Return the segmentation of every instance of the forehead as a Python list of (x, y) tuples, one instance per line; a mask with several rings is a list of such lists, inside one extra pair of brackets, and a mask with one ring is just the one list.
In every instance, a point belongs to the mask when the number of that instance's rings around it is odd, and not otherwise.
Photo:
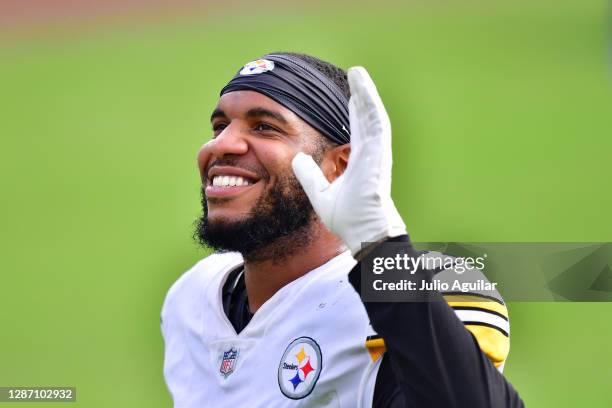
[(288, 122), (294, 124), (298, 124), (308, 125), (303, 120), (292, 111), (270, 98), (258, 92), (245, 90), (228, 92), (221, 96), (216, 107), (230, 117), (241, 117), (251, 110), (261, 108), (280, 114)]

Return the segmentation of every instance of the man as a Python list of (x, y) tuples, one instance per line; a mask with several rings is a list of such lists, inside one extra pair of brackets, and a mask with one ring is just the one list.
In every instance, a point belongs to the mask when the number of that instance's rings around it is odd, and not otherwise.
[[(368, 271), (368, 257), (388, 251), (387, 244), (393, 242), (413, 258), (429, 259), (440, 254), (416, 252), (410, 245), (403, 222), (391, 199), (391, 134), (389, 120), (373, 83), (364, 68), (350, 68), (347, 76), (341, 69), (313, 57), (290, 53), (274, 53), (245, 65), (223, 90), (211, 117), (214, 138), (203, 146), (198, 157), (203, 189), (203, 214), (195, 233), (202, 244), (219, 250), (187, 271), (169, 290), (162, 312), (162, 330), (166, 344), (164, 374), (176, 407), (514, 407), (522, 406), (520, 398), (500, 373), (508, 351), (507, 310), (500, 298), (489, 300), (474, 292), (462, 297), (449, 294), (445, 303), (438, 291), (427, 291), (428, 301), (406, 302), (361, 302), (361, 265)], [(431, 282), (434, 273), (451, 273), (423, 268), (410, 276), (416, 283)]]

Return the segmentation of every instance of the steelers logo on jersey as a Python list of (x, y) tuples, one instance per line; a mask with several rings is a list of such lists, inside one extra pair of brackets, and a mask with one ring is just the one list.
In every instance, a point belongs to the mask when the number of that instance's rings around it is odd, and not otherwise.
[(322, 356), (320, 348), (314, 339), (307, 337), (301, 337), (292, 341), (286, 349), (281, 359), (278, 370), (278, 380), (280, 389), (285, 396), (292, 399), (301, 399), (309, 395), (314, 388), (319, 377), (322, 367)]

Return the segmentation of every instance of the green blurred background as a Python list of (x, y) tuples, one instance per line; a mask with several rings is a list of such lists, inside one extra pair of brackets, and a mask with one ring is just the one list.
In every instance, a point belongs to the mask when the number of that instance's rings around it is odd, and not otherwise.
[[(597, 1), (521, 1), (508, 2), (456, 1), (371, 4), (351, 2), (313, 5), (245, 3), (199, 9), (195, 14), (108, 25), (102, 24), (18, 37), (5, 35), (0, 43), (0, 323), (0, 386), (77, 386), (78, 403), (57, 406), (108, 407), (167, 407), (171, 405), (162, 377), (163, 346), (158, 317), (166, 291), (179, 275), (206, 254), (191, 241), (192, 225), (199, 212), (199, 180), (195, 164), (196, 151), (210, 136), (209, 116), (221, 87), (242, 64), (267, 52), (281, 50), (305, 51), (345, 67), (361, 64), (369, 69), (387, 106), (394, 128), (394, 197), (415, 241), (612, 241), (611, 73), (605, 3)], [(509, 303), (513, 337), (506, 373), (529, 407), (612, 407), (612, 304), (600, 303)]]

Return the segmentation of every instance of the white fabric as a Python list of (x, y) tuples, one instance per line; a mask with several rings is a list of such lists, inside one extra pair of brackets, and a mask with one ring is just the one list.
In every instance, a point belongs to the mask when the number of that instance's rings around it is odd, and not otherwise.
[[(239, 254), (232, 253), (211, 255), (197, 264), (174, 284), (167, 295), (162, 311), (162, 330), (165, 341), (164, 375), (176, 408), (231, 407), (357, 407), (364, 393), (373, 394), (373, 379), (377, 371), (365, 347), (365, 341), (369, 324), (365, 309), (359, 297), (348, 281), (347, 275), (356, 261), (346, 252), (282, 288), (259, 309), (244, 330), (238, 336), (225, 314), (222, 305), (222, 288), (228, 274), (244, 262)], [(321, 350), (322, 364), (319, 377), (310, 394), (300, 399), (294, 400), (284, 395), (279, 384), (279, 366), (284, 353), (293, 340), (307, 336), (314, 340)], [(220, 371), (223, 353), (231, 349), (238, 350), (233, 372), (225, 377)], [(283, 383), (284, 389), (292, 390), (291, 384)], [(358, 391), (359, 384), (364, 384), (362, 391)], [(372, 396), (368, 395), (366, 399), (371, 402)]]

